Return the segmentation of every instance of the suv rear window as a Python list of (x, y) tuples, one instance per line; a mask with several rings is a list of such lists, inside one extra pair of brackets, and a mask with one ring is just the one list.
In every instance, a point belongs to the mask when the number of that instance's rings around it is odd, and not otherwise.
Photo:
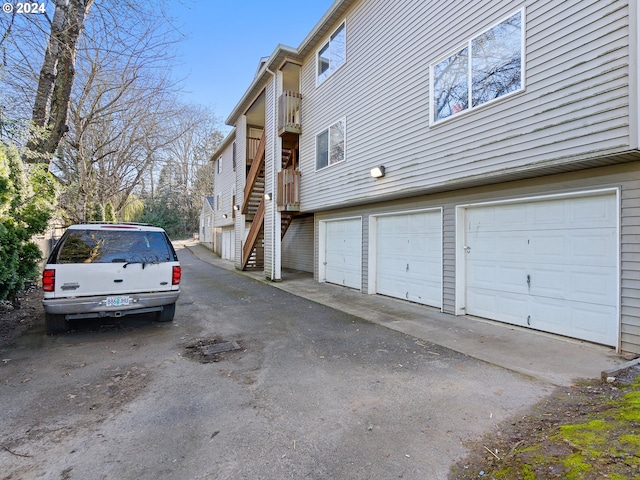
[(48, 263), (53, 264), (92, 263), (115, 263), (119, 262), (144, 263), (159, 263), (177, 260), (175, 253), (164, 232), (146, 231), (119, 231), (90, 229), (84, 230), (73, 229), (67, 231), (53, 251)]

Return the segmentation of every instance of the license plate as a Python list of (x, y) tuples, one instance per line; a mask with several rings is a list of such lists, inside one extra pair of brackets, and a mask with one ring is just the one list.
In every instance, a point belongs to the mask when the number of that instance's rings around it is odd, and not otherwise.
[(111, 296), (106, 298), (106, 306), (109, 307), (113, 307), (128, 306), (130, 301), (130, 297), (126, 296)]

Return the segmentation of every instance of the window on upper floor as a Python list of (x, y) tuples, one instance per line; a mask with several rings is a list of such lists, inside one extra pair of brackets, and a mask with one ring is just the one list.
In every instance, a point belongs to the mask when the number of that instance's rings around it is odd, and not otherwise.
[(346, 38), (345, 25), (344, 21), (331, 36), (329, 40), (320, 48), (317, 54), (317, 84), (320, 84), (342, 65), (346, 62)]
[(467, 110), (472, 109), (508, 94), (524, 89), (523, 74), (524, 67), (523, 58), (523, 12), (519, 11), (481, 34), (471, 39), (459, 50), (451, 53), (445, 58), (431, 66), (432, 92), (432, 122), (437, 122)]
[(220, 157), (217, 161), (216, 173), (221, 174), (222, 172), (222, 157)]
[(217, 194), (216, 197), (216, 210), (221, 210), (222, 208), (221, 194)]
[(343, 118), (320, 133), (316, 137), (316, 170), (344, 161), (345, 157), (345, 121)]

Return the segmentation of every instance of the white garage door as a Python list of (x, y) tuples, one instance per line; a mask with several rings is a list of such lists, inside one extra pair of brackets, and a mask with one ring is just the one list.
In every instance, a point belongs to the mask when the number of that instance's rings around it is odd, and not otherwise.
[(465, 245), (466, 273), (466, 313), (479, 316), (608, 345), (616, 345), (618, 334), (617, 211), (615, 194), (467, 208)]
[(361, 289), (362, 252), (362, 223), (360, 218), (328, 221), (325, 222), (325, 256), (324, 261), (325, 281), (354, 288)]
[(442, 307), (442, 220), (441, 211), (433, 211), (377, 217), (376, 278), (376, 292), (382, 294), (436, 307)]
[(222, 231), (222, 258), (230, 260), (235, 258), (235, 232), (233, 228), (224, 228)]

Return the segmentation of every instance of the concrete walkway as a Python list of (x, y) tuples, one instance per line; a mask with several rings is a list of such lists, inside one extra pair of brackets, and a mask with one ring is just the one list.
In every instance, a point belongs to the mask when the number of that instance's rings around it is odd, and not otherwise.
[(263, 272), (238, 272), (231, 261), (222, 260), (210, 250), (196, 242), (187, 242), (183, 245), (199, 258), (216, 266), (248, 276), (293, 294), (353, 315), (360, 318), (493, 364), (558, 386), (567, 386), (582, 378), (600, 378), (602, 371), (615, 369), (625, 363), (626, 359), (611, 348), (576, 340), (468, 316), (456, 316), (442, 313), (436, 309), (378, 295), (366, 295), (352, 289), (314, 281), (311, 273), (284, 271), (282, 282), (271, 282), (264, 278)]

